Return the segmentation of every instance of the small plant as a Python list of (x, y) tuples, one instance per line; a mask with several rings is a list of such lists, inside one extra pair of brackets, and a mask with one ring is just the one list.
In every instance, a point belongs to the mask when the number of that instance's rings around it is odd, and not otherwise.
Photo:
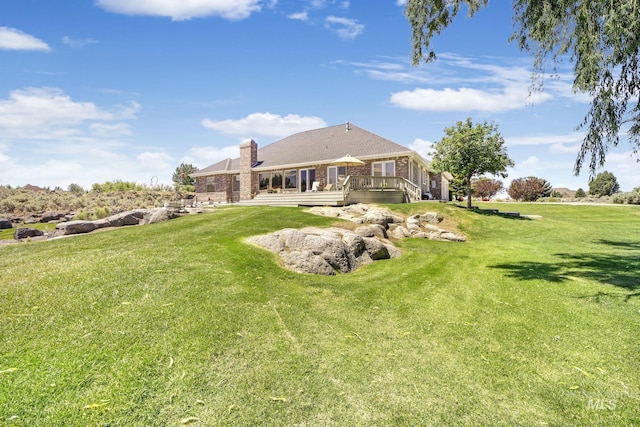
[(110, 211), (108, 207), (104, 206), (106, 207), (97, 207), (94, 209), (93, 216), (96, 219), (100, 219), (108, 217), (110, 215)]

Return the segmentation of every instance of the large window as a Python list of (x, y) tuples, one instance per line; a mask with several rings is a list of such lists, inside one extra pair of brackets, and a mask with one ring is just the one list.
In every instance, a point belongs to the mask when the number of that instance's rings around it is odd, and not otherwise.
[(234, 175), (232, 178), (233, 181), (232, 182), (233, 188), (232, 186), (233, 191), (240, 191), (240, 175)]
[(282, 171), (276, 171), (271, 173), (271, 188), (275, 190), (282, 189), (283, 181)]
[(311, 190), (313, 182), (315, 181), (315, 169), (302, 169), (298, 172), (300, 172), (300, 192), (304, 192), (308, 190)]
[(213, 176), (207, 176), (206, 179), (206, 192), (215, 192), (215, 177)]
[(297, 170), (286, 170), (285, 173), (285, 188), (288, 189), (297, 189)]
[(372, 176), (395, 176), (395, 161), (385, 161), (381, 162), (372, 162)]
[(332, 184), (335, 186), (341, 185), (342, 183), (340, 179), (346, 177), (346, 166), (329, 166), (327, 170), (327, 184)]
[(259, 173), (259, 190), (261, 191), (265, 191), (269, 190), (270, 186), (270, 172), (262, 172), (264, 173)]
[(267, 191), (278, 190), (282, 188), (283, 178), (282, 171), (275, 171), (271, 172), (265, 172), (259, 173), (259, 191)]

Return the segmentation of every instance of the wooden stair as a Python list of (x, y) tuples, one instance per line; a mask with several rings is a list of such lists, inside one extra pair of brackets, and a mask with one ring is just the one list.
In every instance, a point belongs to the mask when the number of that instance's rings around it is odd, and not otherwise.
[(344, 206), (347, 202), (344, 197), (342, 191), (321, 191), (317, 192), (301, 192), (281, 193), (262, 193), (250, 200), (239, 201), (239, 205), (254, 206), (262, 205), (275, 206)]

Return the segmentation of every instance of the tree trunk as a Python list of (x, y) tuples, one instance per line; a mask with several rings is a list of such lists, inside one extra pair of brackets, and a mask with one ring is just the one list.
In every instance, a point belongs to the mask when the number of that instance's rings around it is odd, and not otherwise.
[(469, 177), (467, 177), (466, 187), (467, 199), (467, 208), (470, 209), (472, 208), (472, 201), (471, 194), (472, 196), (471, 178)]

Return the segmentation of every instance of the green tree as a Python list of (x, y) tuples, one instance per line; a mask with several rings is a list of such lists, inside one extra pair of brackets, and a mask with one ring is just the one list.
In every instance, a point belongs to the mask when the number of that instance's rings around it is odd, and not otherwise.
[[(587, 130), (579, 151), (574, 168), (575, 175), (579, 174), (586, 157), (590, 156), (589, 164), (590, 174), (594, 175), (597, 167), (603, 165), (609, 147), (618, 145), (621, 134), (626, 134), (635, 152), (640, 149), (640, 3), (636, 0), (513, 0), (513, 20), (515, 28), (511, 39), (517, 43), (521, 50), (532, 54), (534, 59), (533, 77), (536, 82), (533, 89), (541, 89), (545, 73), (551, 62), (551, 69), (555, 71), (562, 60), (568, 60), (574, 64), (573, 88), (576, 92), (587, 93), (591, 98), (591, 108), (577, 128)], [(488, 5), (488, 0), (408, 0), (405, 10), (412, 32), (413, 64), (417, 65), (421, 60), (430, 61), (437, 58), (430, 41), (452, 23), (462, 6), (466, 7), (469, 16), (473, 16), (480, 8)]]
[(195, 179), (190, 176), (190, 174), (198, 171), (198, 168), (191, 164), (187, 164), (183, 162), (175, 169), (175, 171), (172, 176), (172, 180), (176, 186), (187, 186), (185, 185), (193, 186), (195, 183)]
[(547, 180), (536, 177), (526, 177), (513, 180), (510, 185), (508, 191), (509, 196), (513, 199), (516, 200), (528, 202), (535, 201), (541, 198), (550, 196), (553, 190), (551, 185)]
[(580, 188), (576, 191), (575, 196), (575, 198), (582, 198), (586, 197), (586, 194), (582, 188)]
[(459, 197), (464, 197), (466, 194), (466, 187), (464, 178), (461, 177), (455, 174), (452, 174), (453, 179), (449, 183), (449, 190), (450, 194), (453, 199), (457, 199)]
[(84, 188), (78, 184), (74, 183), (73, 183), (68, 186), (68, 191), (74, 194), (83, 194), (84, 192)]
[(434, 144), (435, 150), (432, 165), (435, 170), (447, 171), (463, 179), (467, 197), (467, 207), (471, 209), (472, 203), (471, 199), (472, 193), (472, 179), (485, 174), (498, 175), (506, 178), (506, 168), (514, 165), (513, 161), (508, 157), (504, 140), (495, 124), (485, 122), (481, 124), (474, 125), (468, 117), (465, 122), (459, 121), (453, 126), (445, 129), (446, 136)]
[(600, 173), (593, 179), (589, 183), (589, 194), (599, 197), (606, 196), (610, 196), (619, 191), (619, 185), (616, 178), (612, 173), (606, 171), (601, 173)]

